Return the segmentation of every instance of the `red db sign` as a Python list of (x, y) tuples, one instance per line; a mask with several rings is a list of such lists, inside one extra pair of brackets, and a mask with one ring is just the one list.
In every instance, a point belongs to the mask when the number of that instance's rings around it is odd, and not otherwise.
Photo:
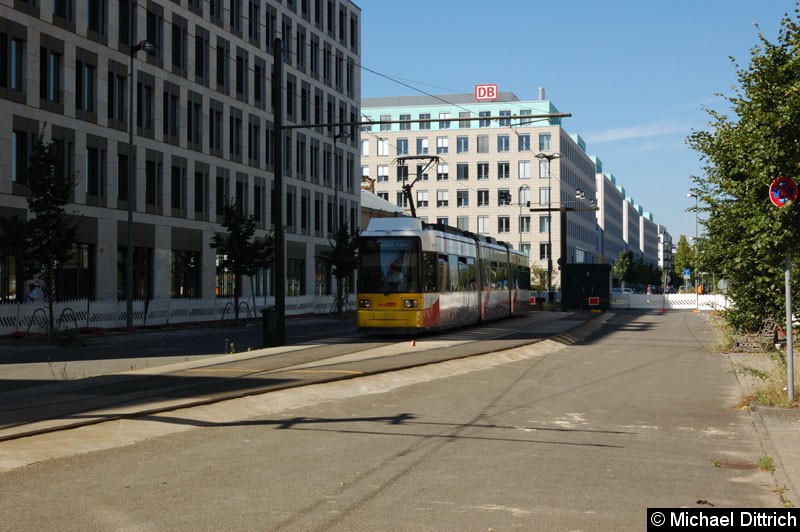
[(475, 99), (479, 101), (484, 100), (496, 100), (498, 92), (497, 84), (481, 84), (475, 86)]

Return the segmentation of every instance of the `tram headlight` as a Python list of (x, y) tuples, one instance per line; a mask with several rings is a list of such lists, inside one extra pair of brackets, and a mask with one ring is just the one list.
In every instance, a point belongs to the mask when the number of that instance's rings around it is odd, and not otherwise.
[(407, 309), (418, 308), (419, 304), (418, 300), (416, 299), (404, 299), (402, 304), (404, 309)]
[(372, 300), (364, 298), (366, 299), (359, 299), (358, 305), (360, 309), (361, 308), (367, 309), (371, 308), (371, 301)]

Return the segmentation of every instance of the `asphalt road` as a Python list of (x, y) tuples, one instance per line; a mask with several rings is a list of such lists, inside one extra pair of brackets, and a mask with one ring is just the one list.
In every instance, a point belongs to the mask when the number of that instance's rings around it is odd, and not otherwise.
[[(0, 474), (0, 528), (11, 530), (264, 530), (331, 531), (644, 530), (647, 507), (781, 507), (773, 477), (754, 466), (763, 451), (749, 413), (732, 408), (741, 392), (724, 356), (710, 351), (711, 332), (705, 315), (675, 312), (618, 315), (582, 343), (560, 345), (548, 352), (523, 352), (516, 358), (500, 353), (418, 369), (308, 388), (296, 396), (265, 395), (262, 403), (241, 403), (229, 412), (195, 411), (148, 420), (174, 431), (136, 444), (41, 463)], [(119, 433), (134, 429), (121, 423)]]

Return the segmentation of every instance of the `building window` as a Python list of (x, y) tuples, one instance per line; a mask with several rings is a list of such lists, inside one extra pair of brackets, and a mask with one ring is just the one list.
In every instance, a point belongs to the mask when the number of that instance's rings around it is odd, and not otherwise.
[(386, 139), (378, 139), (378, 156), (388, 156), (389, 154), (389, 141)]
[(530, 151), (530, 134), (520, 134), (518, 137), (518, 151), (523, 152)]
[[(511, 122), (510, 118), (501, 118), (499, 121), (499, 126), (502, 127), (509, 127), (511, 126)], [(511, 111), (509, 110), (502, 110), (498, 113), (500, 117), (510, 117), (511, 115)]]
[(417, 207), (423, 208), (428, 207), (429, 203), (429, 198), (427, 190), (418, 190), (417, 193)]
[(377, 182), (388, 182), (389, 178), (389, 165), (379, 165), (377, 168)]
[(105, 0), (88, 0), (86, 4), (86, 27), (89, 31), (93, 32), (98, 36), (105, 34), (106, 24), (106, 5)]
[(500, 180), (509, 179), (510, 177), (509, 162), (497, 162), (498, 179)]
[(489, 163), (477, 163), (477, 180), (489, 180)]
[(531, 179), (531, 166), (530, 161), (518, 161), (518, 179)]
[(550, 200), (550, 187), (540, 187), (539, 190), (539, 205), (543, 206), (549, 204)]
[(185, 210), (185, 170), (179, 166), (171, 166), (171, 206), (174, 211), (178, 211), (173, 215), (178, 215)]
[(457, 163), (457, 180), (469, 180), (469, 163)]
[(441, 112), (443, 113), (439, 113), (439, 129), (449, 129), (450, 127), (450, 120), (449, 120), (451, 116), (449, 112)]
[(551, 133), (539, 133), (539, 151), (551, 151)]
[(449, 206), (449, 191), (445, 190), (437, 190), (437, 207), (441, 208)]
[(510, 139), (508, 135), (498, 135), (497, 140), (497, 153), (507, 152), (511, 151), (510, 150)]
[(531, 225), (531, 217), (528, 215), (524, 215), (519, 217), (518, 223), (519, 225), (519, 233), (530, 233), (531, 228), (530, 223)]
[(404, 191), (401, 190), (396, 193), (396, 205), (400, 207), (407, 208), (408, 206), (408, 202), (407, 197)]
[(548, 233), (550, 225), (550, 214), (546, 215), (539, 215), (539, 233)]
[(418, 164), (416, 168), (416, 177), (421, 181), (428, 181), (428, 173), (425, 171), (428, 165)]
[(456, 138), (457, 142), (457, 153), (468, 153), (469, 149), (469, 138), (465, 136), (460, 136)]
[(229, 44), (225, 39), (218, 37), (217, 39), (216, 52), (216, 77), (217, 91), (227, 94), (228, 88)]
[(397, 141), (396, 150), (397, 156), (408, 155), (408, 138), (398, 138)]
[(482, 189), (477, 191), (477, 205), (480, 207), (489, 205), (489, 190)]
[(75, 101), (76, 109), (84, 111), (88, 113), (94, 113), (95, 105), (95, 66), (85, 61), (77, 60), (75, 76), (76, 81), (75, 92)]
[(398, 164), (396, 168), (396, 174), (398, 182), (404, 182), (408, 180), (409, 174), (409, 166), (402, 164)]
[(479, 127), (483, 128), (487, 128), (490, 127), (490, 120), (487, 118), (491, 116), (491, 111), (480, 111), (478, 116), (482, 119), (479, 120)]
[[(411, 129), (411, 125), (410, 121), (411, 119), (411, 115), (409, 114), (400, 114), (398, 119), (402, 122), (399, 124), (399, 130), (402, 131), (406, 131)], [(404, 121), (409, 121), (407, 122), (403, 122)]]
[(542, 260), (546, 260), (550, 258), (550, 244), (546, 243), (540, 243), (539, 248), (540, 250), (539, 255), (539, 259)]
[(442, 225), (449, 225), (449, 218), (447, 217), (437, 217), (436, 219), (436, 223)]
[(469, 119), (471, 115), (471, 112), (467, 111), (461, 111), (463, 112), (459, 112), (459, 118), (462, 120), (459, 120), (459, 128), (469, 128), (470, 126), (470, 121)]
[(361, 142), (361, 156), (366, 157), (370, 156), (370, 143), (368, 139), (362, 139)]
[(498, 189), (498, 206), (503, 206), (511, 204), (511, 195), (509, 189)]
[(109, 122), (115, 123), (121, 127), (126, 122), (125, 111), (125, 106), (126, 85), (127, 75), (120, 72), (109, 70), (107, 87), (108, 95), (108, 104), (107, 109)]
[(428, 138), (416, 138), (416, 151), (417, 155), (427, 155), (429, 152)]
[(188, 39), (188, 24), (187, 20), (174, 14), (171, 26), (172, 46), (172, 62), (173, 72), (182, 76), (186, 76), (188, 59), (187, 57)]
[(437, 165), (437, 181), (443, 181), (449, 179), (449, 167), (447, 163), (441, 163)]
[(467, 216), (460, 216), (458, 217), (457, 218), (457, 228), (462, 230), (464, 231), (468, 231), (469, 229), (469, 217)]
[(8, 89), (13, 91), (22, 92), (23, 88), (23, 77), (22, 75), (24, 62), (23, 57), (24, 45), (25, 41), (19, 38), (13, 37), (6, 33), (0, 31), (0, 88)]
[(478, 216), (477, 221), (477, 232), (480, 234), (488, 234), (490, 231), (489, 216)]
[(431, 117), (430, 113), (422, 113), (418, 115), (420, 120), (419, 125), (419, 129), (422, 130), (429, 130), (430, 128), (430, 122)]
[(477, 137), (477, 153), (489, 153), (489, 137), (484, 135)]
[(195, 298), (200, 297), (201, 278), (200, 274), (201, 270), (201, 253), (190, 251), (177, 251), (173, 250), (171, 260), (171, 291), (170, 296), (173, 298)]
[(189, 91), (188, 95), (187, 110), (187, 139), (189, 146), (198, 151), (202, 151), (202, 140), (201, 136), (202, 130), (202, 95)]
[(41, 46), (40, 53), (40, 98), (50, 102), (61, 102), (62, 59), (63, 55), (58, 51)]
[(180, 108), (179, 95), (181, 89), (177, 86), (165, 81), (163, 96), (163, 130), (164, 140), (173, 144), (179, 144), (179, 130), (180, 126), (179, 122)]
[(391, 121), (391, 115), (380, 115), (380, 119), (379, 130), (383, 132), (390, 131), (391, 129), (391, 123), (387, 123)]
[(498, 216), (498, 233), (510, 233), (510, 216)]
[(194, 39), (195, 49), (194, 53), (195, 65), (195, 81), (205, 86), (208, 86), (209, 80), (209, 70), (210, 43), (209, 32), (203, 28), (195, 25), (195, 35)]
[(140, 80), (137, 84), (137, 125), (140, 134), (152, 137), (153, 134), (154, 122), (155, 88), (153, 84), (141, 82)]
[(449, 137), (437, 137), (437, 149), (436, 154), (447, 154), (449, 151)]
[(457, 207), (469, 207), (469, 190), (457, 190)]

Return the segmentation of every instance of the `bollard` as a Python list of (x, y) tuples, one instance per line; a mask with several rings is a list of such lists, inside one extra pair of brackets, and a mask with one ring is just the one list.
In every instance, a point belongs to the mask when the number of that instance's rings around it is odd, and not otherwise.
[(262, 347), (273, 347), (278, 345), (278, 309), (274, 307), (261, 309), (262, 319)]

